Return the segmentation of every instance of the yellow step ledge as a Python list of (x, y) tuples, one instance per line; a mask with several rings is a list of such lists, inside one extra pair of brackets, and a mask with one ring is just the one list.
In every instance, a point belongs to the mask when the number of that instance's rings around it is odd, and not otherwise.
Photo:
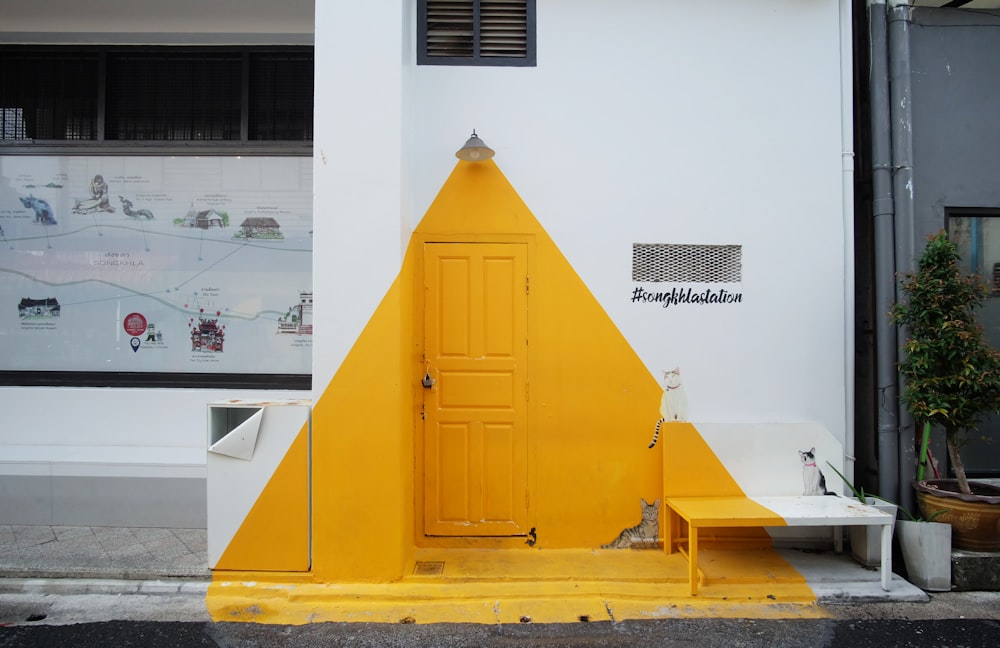
[(771, 549), (707, 549), (703, 550), (700, 564), (705, 577), (697, 597), (688, 595), (687, 562), (680, 554), (667, 555), (657, 550), (519, 550), (417, 549), (404, 579), (388, 583), (315, 583), (309, 574), (251, 573), (215, 573), (206, 598), (212, 620), (296, 625), (319, 622), (432, 623), (478, 623), (483, 624), (613, 622), (635, 619), (716, 617), (737, 618), (821, 618), (830, 616), (817, 606), (815, 594), (798, 572)]

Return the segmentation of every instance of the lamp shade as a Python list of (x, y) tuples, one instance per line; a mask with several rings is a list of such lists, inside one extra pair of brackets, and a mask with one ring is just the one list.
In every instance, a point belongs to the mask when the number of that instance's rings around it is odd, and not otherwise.
[(474, 129), (472, 134), (463, 147), (456, 152), (456, 157), (462, 160), (473, 162), (484, 161), (494, 157), (495, 151), (487, 146), (477, 135)]

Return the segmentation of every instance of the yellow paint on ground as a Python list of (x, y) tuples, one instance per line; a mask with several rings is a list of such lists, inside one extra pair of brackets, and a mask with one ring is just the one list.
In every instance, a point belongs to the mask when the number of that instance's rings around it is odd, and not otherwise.
[[(668, 556), (657, 550), (536, 550), (422, 549), (416, 552), (407, 576), (395, 583), (304, 583), (277, 579), (273, 581), (217, 580), (209, 588), (208, 605), (213, 620), (297, 624), (326, 621), (400, 623), (521, 623), (523, 618), (538, 623), (565, 623), (635, 619), (702, 617), (757, 618), (818, 618), (829, 616), (816, 605), (813, 592), (798, 573), (772, 550), (705, 550), (701, 555), (707, 581), (697, 597), (687, 595), (686, 562), (679, 554)], [(439, 575), (416, 575), (419, 563), (444, 563)]]

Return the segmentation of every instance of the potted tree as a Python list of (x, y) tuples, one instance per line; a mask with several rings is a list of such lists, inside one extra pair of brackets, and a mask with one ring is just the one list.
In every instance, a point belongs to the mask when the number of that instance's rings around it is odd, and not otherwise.
[(1000, 550), (1000, 489), (983, 483), (969, 483), (959, 450), (965, 433), (976, 429), (983, 415), (1000, 411), (1000, 353), (989, 346), (974, 312), (988, 296), (988, 289), (978, 276), (964, 274), (959, 267), (960, 258), (957, 246), (943, 230), (929, 239), (913, 273), (903, 276), (901, 287), (906, 299), (894, 305), (890, 315), (894, 322), (906, 328), (905, 358), (898, 367), (906, 381), (901, 398), (919, 426), (944, 430), (948, 454), (956, 480), (919, 480), (915, 485), (922, 516), (953, 525), (952, 543), (957, 549)]

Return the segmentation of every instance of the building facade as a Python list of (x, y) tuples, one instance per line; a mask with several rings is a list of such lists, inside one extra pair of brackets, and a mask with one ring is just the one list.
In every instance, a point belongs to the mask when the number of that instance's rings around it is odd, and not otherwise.
[[(33, 385), (11, 376), (0, 394), (8, 422), (2, 436), (6, 520), (20, 524), (207, 525), (205, 495), (208, 403), (312, 398), (311, 423), (290, 435), (265, 477), (240, 495), (216, 568), (253, 571), (276, 547), (308, 552), (298, 563), (320, 581), (399, 579), (419, 547), (581, 548), (598, 546), (635, 521), (640, 500), (661, 500), (666, 479), (732, 479), (743, 488), (802, 494), (803, 450), (852, 475), (854, 450), (854, 215), (852, 2), (831, 0), (696, 3), (580, 0), (524, 2), (524, 40), (489, 37), (510, 16), (474, 13), (474, 54), (452, 46), (449, 18), (425, 2), (242, 2), (238, 17), (194, 2), (190, 12), (124, 4), (108, 17), (87, 16), (72, 3), (54, 1), (22, 7), (5, 20), (4, 46), (43, 45), (313, 47), (315, 69), (311, 158), (289, 145), (213, 151), (152, 163), (146, 144), (120, 143), (93, 150), (44, 149), (15, 132), (2, 153), (6, 169), (32, 158), (66, 158), (69, 171), (4, 173), (12, 200), (63, 177), (75, 188), (44, 188), (70, 215), (20, 234), (14, 248), (55, 234), (62, 222), (125, 226), (136, 241), (163, 230), (159, 209), (176, 213), (188, 264), (156, 301), (133, 308), (128, 284), (118, 281), (107, 333), (117, 346), (109, 364), (128, 376), (126, 363), (139, 358), (169, 383), (63, 385), (32, 375)], [(153, 260), (158, 246), (112, 249), (89, 243), (83, 249), (115, 269)], [(278, 335), (291, 302), (310, 291), (310, 335)], [(188, 350), (179, 335), (203, 337), (203, 322), (225, 329), (222, 353)], [(300, 354), (308, 354), (311, 389), (276, 379), (250, 390), (247, 375), (298, 375)], [(456, 161), (455, 152), (474, 131), (496, 152), (492, 159)], [(74, 302), (59, 291), (27, 295), (5, 291), (11, 317), (19, 300), (58, 298), (66, 328)], [(248, 220), (281, 224), (281, 241), (231, 235)], [(123, 326), (137, 312), (173, 347), (161, 350)], [(127, 188), (132, 212), (147, 208), (155, 218), (90, 209)], [(678, 423), (701, 439), (664, 466)], [(232, 381), (177, 386), (177, 374), (212, 373), (219, 365)], [(186, 193), (167, 181), (191, 171), (207, 183)], [(185, 226), (185, 214), (211, 211), (218, 227)], [(268, 257), (309, 248), (309, 285), (302, 285), (301, 256)], [(248, 335), (274, 309), (269, 339)], [(264, 532), (286, 518), (291, 534), (280, 539)], [(310, 196), (309, 225), (291, 206)]]

